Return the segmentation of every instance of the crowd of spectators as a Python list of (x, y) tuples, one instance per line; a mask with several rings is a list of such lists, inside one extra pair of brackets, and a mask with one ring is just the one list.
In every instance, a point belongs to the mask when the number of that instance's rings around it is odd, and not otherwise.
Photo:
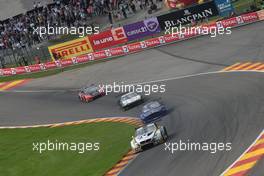
[(4, 49), (8, 48), (13, 49), (20, 48), (26, 46), (31, 46), (39, 43), (45, 40), (55, 37), (56, 36), (47, 36), (41, 37), (36, 33), (34, 33), (34, 29), (40, 26), (67, 26), (69, 27), (76, 26), (74, 27), (91, 25), (92, 20), (91, 19), (96, 16), (109, 16), (109, 22), (113, 24), (113, 18), (117, 18), (119, 19), (128, 17), (129, 12), (136, 13), (136, 6), (143, 8), (146, 3), (149, 3), (149, 0), (54, 0), (53, 4), (42, 4), (39, 2), (35, 2), (33, 5), (33, 10), (28, 11), (24, 14), (21, 14), (3, 21), (0, 21), (0, 49)]

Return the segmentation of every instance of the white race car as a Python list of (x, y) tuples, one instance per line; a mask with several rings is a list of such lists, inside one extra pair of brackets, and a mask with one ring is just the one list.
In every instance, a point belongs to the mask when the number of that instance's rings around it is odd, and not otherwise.
[(136, 128), (135, 137), (132, 137), (131, 146), (132, 150), (136, 153), (144, 150), (145, 148), (163, 143), (167, 140), (168, 136), (166, 129), (164, 126), (159, 126), (155, 123), (151, 123), (149, 124), (144, 126), (137, 129)]
[(132, 107), (137, 105), (143, 102), (143, 99), (141, 95), (134, 92), (130, 92), (126, 94), (121, 96), (120, 100), (119, 101), (119, 105), (120, 105), (122, 109), (127, 110)]

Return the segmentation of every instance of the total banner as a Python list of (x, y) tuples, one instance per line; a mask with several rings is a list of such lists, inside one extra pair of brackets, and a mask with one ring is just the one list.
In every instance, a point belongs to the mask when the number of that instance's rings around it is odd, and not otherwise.
[(229, 27), (233, 27), (247, 23), (249, 23), (254, 22), (259, 20), (259, 17), (257, 13), (255, 12), (251, 12), (253, 13), (244, 14), (240, 16), (234, 17), (220, 21), (216, 23), (217, 25), (217, 27), (223, 27), (225, 28)]
[(116, 28), (109, 30), (104, 31), (98, 34), (93, 35), (89, 36), (88, 37), (94, 50), (99, 50), (107, 48), (120, 44), (126, 43), (128, 41), (124, 30), (123, 27), (118, 27), (120, 28)]
[(129, 41), (135, 40), (138, 39), (151, 35), (158, 33), (160, 33), (161, 30), (160, 29), (159, 23), (156, 17), (154, 17), (145, 20), (123, 26), (124, 30)]
[(93, 52), (93, 50), (89, 41), (87, 37), (86, 37), (78, 39), (74, 40), (73, 40), (56, 45), (55, 45), (48, 47), (51, 57), (54, 61), (60, 59), (68, 59), (74, 57), (92, 52)]
[(157, 18), (160, 25), (160, 28), (163, 30), (167, 29), (171, 27), (189, 24), (195, 21), (198, 21), (210, 18), (211, 17), (219, 15), (219, 13), (214, 1), (210, 1), (199, 5), (191, 6), (191, 7), (180, 10), (174, 12), (159, 16)]

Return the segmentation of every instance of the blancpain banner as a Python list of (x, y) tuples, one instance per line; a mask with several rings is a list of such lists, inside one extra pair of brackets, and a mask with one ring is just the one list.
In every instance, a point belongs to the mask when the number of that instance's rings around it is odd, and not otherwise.
[(218, 10), (213, 0), (209, 2), (205, 3), (180, 10), (167, 14), (159, 16), (157, 18), (159, 22), (160, 26), (162, 30), (167, 29), (165, 28), (176, 26), (183, 25), (191, 23), (195, 21), (198, 21), (218, 15)]

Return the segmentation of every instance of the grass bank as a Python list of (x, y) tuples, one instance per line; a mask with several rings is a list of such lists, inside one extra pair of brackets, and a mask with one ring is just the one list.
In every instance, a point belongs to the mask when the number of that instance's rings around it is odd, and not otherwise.
[[(0, 147), (0, 171), (1, 175), (12, 176), (38, 175), (39, 176), (56, 175), (71, 176), (75, 175), (82, 176), (101, 176), (117, 162), (129, 149), (129, 142), (134, 130), (134, 127), (126, 124), (118, 123), (112, 123), (100, 123), (71, 126), (56, 128), (43, 128), (21, 129), (1, 129), (0, 132), (1, 136)], [(37, 150), (33, 151), (33, 143), (42, 142), (47, 142), (48, 140), (54, 142), (56, 141), (70, 144), (71, 143), (100, 143), (100, 147), (99, 151), (87, 151), (81, 154), (76, 151), (45, 151), (40, 154)]]

